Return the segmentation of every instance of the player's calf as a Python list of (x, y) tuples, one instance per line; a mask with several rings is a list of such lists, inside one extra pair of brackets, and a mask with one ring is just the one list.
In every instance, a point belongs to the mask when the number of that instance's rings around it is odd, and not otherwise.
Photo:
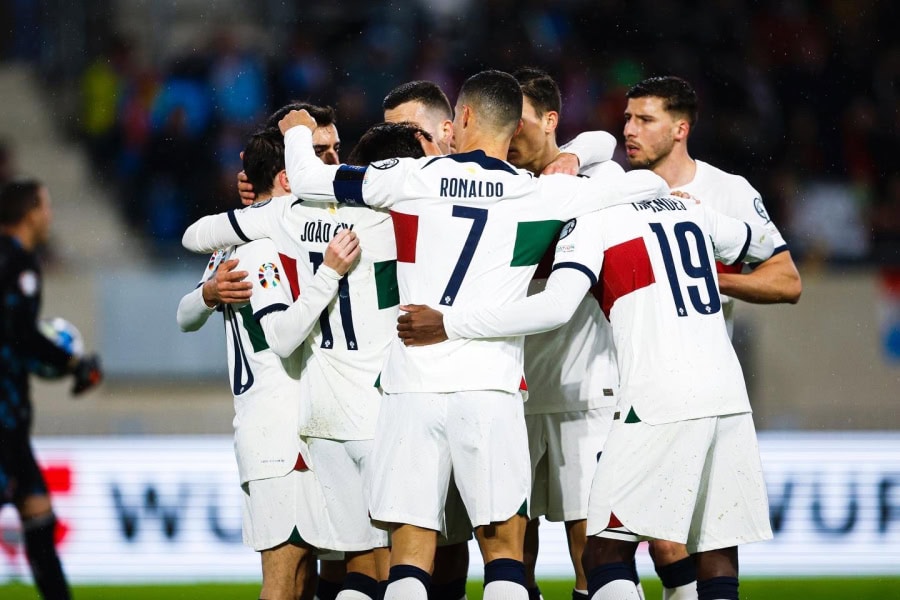
[(54, 539), (56, 520), (52, 512), (40, 516), (24, 518), (22, 523), (26, 556), (32, 571), (35, 583), (43, 598), (57, 600), (67, 600), (71, 597), (69, 590), (55, 546)]

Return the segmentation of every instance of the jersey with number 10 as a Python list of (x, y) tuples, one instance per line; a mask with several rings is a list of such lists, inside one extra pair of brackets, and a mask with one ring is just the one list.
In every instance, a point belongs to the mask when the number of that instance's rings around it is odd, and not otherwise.
[[(388, 159), (363, 168), (323, 165), (312, 152), (309, 129), (295, 126), (286, 133), (286, 167), (295, 193), (305, 199), (341, 201), (390, 208), (397, 245), (397, 272), (401, 304), (426, 304), (445, 312), (490, 300), (499, 304), (524, 297), (537, 263), (566, 220), (619, 201), (652, 198), (667, 189), (663, 181), (651, 173), (630, 178), (582, 179), (560, 175), (537, 178), (481, 151), (417, 159)], [(427, 347), (407, 347), (397, 338), (392, 342), (381, 380), (382, 388), (389, 393), (482, 390), (518, 391), (523, 374), (523, 337), (482, 340), (453, 340)]]
[[(323, 313), (304, 344), (304, 354), (307, 358), (301, 379), (303, 394), (300, 431), (305, 436), (345, 440), (372, 439), (380, 403), (380, 393), (376, 386), (388, 345), (395, 336), (398, 299), (396, 279), (396, 253), (390, 219), (386, 213), (353, 206), (329, 207), (322, 204), (305, 204), (290, 196), (282, 196), (238, 210), (203, 218), (189, 228), (185, 238), (187, 247), (194, 250), (268, 237), (283, 254), (284, 274), (291, 289), (296, 299), (322, 263), (328, 243), (342, 229), (351, 229), (359, 235), (361, 253), (359, 261), (339, 283), (337, 296)], [(282, 295), (283, 299), (272, 301), (268, 307), (253, 305), (257, 319), (269, 312), (286, 309), (291, 297)], [(263, 276), (253, 268), (249, 277)], [(273, 294), (264, 294), (268, 298), (278, 298)]]

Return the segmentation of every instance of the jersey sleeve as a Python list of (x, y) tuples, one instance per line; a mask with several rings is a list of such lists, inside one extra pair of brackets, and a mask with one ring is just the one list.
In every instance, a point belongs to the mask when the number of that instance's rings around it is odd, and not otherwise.
[(616, 140), (614, 136), (604, 131), (591, 131), (581, 133), (572, 140), (560, 147), (560, 151), (575, 154), (578, 158), (582, 169), (594, 164), (609, 161), (613, 156), (616, 146)]
[(299, 298), (294, 301), (289, 290), (287, 275), (274, 243), (269, 240), (259, 240), (240, 248), (240, 268), (249, 271), (252, 282), (251, 305), (255, 319), (261, 324), (268, 346), (279, 356), (286, 357), (296, 350), (310, 334), (320, 315), (337, 293), (340, 275), (326, 265), (321, 265), (309, 285), (301, 289)]
[[(33, 270), (28, 277), (28, 271), (17, 270), (15, 287), (3, 291), (1, 300), (4, 304), (3, 313), (8, 321), (2, 325), (7, 329), (8, 339), (12, 341), (15, 351), (28, 361), (36, 361), (50, 365), (64, 371), (68, 371), (68, 365), (72, 356), (49, 340), (39, 331), (36, 319), (39, 303), (40, 274)], [(27, 285), (25, 281), (38, 281)]]
[(348, 165), (325, 165), (316, 156), (313, 149), (311, 131), (306, 126), (297, 126), (288, 130), (285, 135), (285, 157), (287, 173), (294, 194), (305, 201), (316, 202), (330, 202), (384, 208), (389, 208), (400, 198), (410, 171), (417, 168), (417, 161), (407, 158), (391, 158), (373, 163), (367, 167)]
[(700, 208), (704, 213), (706, 225), (714, 246), (714, 254), (716, 258), (726, 264), (732, 264), (744, 262), (754, 263), (763, 261), (771, 257), (775, 249), (773, 240), (766, 228), (759, 225), (745, 222), (722, 214), (701, 205)]
[(509, 337), (534, 334), (555, 329), (566, 323), (572, 316), (591, 285), (589, 279), (575, 269), (560, 269), (552, 272), (543, 291), (516, 301), (499, 306), (473, 308), (444, 314), (444, 326), (448, 339)]
[(580, 175), (588, 177), (606, 177), (622, 175), (625, 171), (617, 162), (610, 160), (606, 161), (587, 165), (581, 168), (579, 174)]
[(602, 212), (593, 212), (576, 219), (569, 220), (562, 228), (555, 250), (553, 267), (551, 273), (561, 269), (569, 269), (582, 273), (587, 279), (591, 287), (597, 283), (603, 265), (603, 245), (600, 239), (600, 223), (602, 216)]
[(740, 202), (734, 202), (735, 212), (729, 214), (752, 225), (764, 228), (772, 240), (775, 249), (773, 254), (788, 250), (788, 246), (782, 235), (771, 219), (766, 209), (760, 193), (744, 178), (734, 175), (738, 183), (737, 187), (741, 193)]
[(225, 258), (225, 252), (220, 250), (213, 253), (201, 279), (194, 290), (183, 296), (177, 307), (176, 320), (182, 332), (191, 332), (199, 330), (207, 321), (210, 315), (215, 311), (216, 307), (208, 307), (202, 295), (203, 285), (213, 276), (221, 263)]
[(255, 240), (267, 237), (278, 227), (289, 204), (289, 197), (281, 197), (259, 202), (243, 208), (201, 218), (189, 226), (183, 236), (182, 243), (185, 248), (194, 252), (212, 252), (219, 248), (242, 244)]

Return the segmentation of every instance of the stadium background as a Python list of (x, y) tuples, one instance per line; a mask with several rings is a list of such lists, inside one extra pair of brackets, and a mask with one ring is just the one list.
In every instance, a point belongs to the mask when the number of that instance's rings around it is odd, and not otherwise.
[[(179, 333), (173, 317), (180, 296), (193, 287), (206, 259), (189, 255), (178, 246), (181, 231), (196, 216), (235, 205), (234, 184), (242, 138), (273, 108), (293, 98), (335, 105), (345, 154), (368, 124), (379, 120), (381, 99), (393, 86), (416, 77), (436, 81), (453, 97), (462, 79), (481, 68), (543, 67), (558, 79), (563, 92), (561, 142), (582, 130), (602, 128), (620, 136), (625, 89), (643, 77), (673, 72), (694, 82), (701, 99), (701, 117), (690, 143), (692, 155), (748, 177), (791, 245), (805, 284), (799, 306), (739, 306), (736, 338), (762, 440), (777, 540), (744, 552), (744, 573), (761, 577), (870, 575), (878, 593), (900, 590), (900, 166), (900, 46), (894, 33), (900, 5), (875, 1), (563, 1), (555, 3), (459, 0), (315, 3), (232, 0), (11, 0), (0, 4), (0, 139), (0, 179), (15, 173), (37, 176), (49, 184), (57, 218), (46, 258), (45, 315), (61, 315), (77, 323), (108, 366), (108, 383), (81, 401), (69, 400), (66, 384), (41, 382), (35, 389), (37, 445), (67, 531), (60, 535), (62, 558), (74, 583), (255, 580), (255, 557), (235, 542), (235, 488), (230, 444), (231, 402), (225, 383), (222, 334), (216, 326), (193, 336)], [(12, 510), (0, 512), (0, 596), (6, 581), (28, 580)], [(540, 568), (546, 577), (565, 576), (565, 553), (551, 533)]]

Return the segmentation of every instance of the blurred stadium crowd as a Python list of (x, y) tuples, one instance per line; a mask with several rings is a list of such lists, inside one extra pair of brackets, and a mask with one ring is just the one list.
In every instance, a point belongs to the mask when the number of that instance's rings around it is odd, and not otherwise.
[[(464, 0), (376, 3), (342, 2), (339, 7), (287, 7), (274, 2), (258, 2), (259, 22), (210, 30), (177, 50), (148, 48), (102, 19), (85, 21), (84, 56), (49, 58), (41, 37), (49, 9), (66, 3), (14, 2), (3, 9), (14, 34), (0, 45), (3, 58), (34, 60), (47, 76), (48, 89), (62, 82), (75, 92), (69, 123), (90, 152), (97, 170), (114, 191), (129, 221), (164, 249), (177, 242), (185, 226), (198, 216), (236, 204), (234, 185), (244, 138), (273, 109), (293, 99), (335, 105), (345, 154), (368, 125), (380, 120), (382, 98), (392, 87), (414, 78), (438, 82), (452, 100), (463, 78), (485, 67), (510, 70), (523, 65), (541, 66), (557, 78), (564, 93), (560, 137), (563, 142), (583, 130), (604, 129), (621, 138), (624, 93), (632, 83), (651, 75), (676, 74), (692, 81), (701, 98), (700, 122), (691, 139), (692, 154), (747, 177), (761, 193), (797, 257), (806, 262), (900, 264), (900, 42), (894, 32), (900, 17), (900, 3), (871, 0), (562, 1)], [(96, 2), (107, 12), (128, 2)], [(77, 15), (90, 16), (90, 2)]]

